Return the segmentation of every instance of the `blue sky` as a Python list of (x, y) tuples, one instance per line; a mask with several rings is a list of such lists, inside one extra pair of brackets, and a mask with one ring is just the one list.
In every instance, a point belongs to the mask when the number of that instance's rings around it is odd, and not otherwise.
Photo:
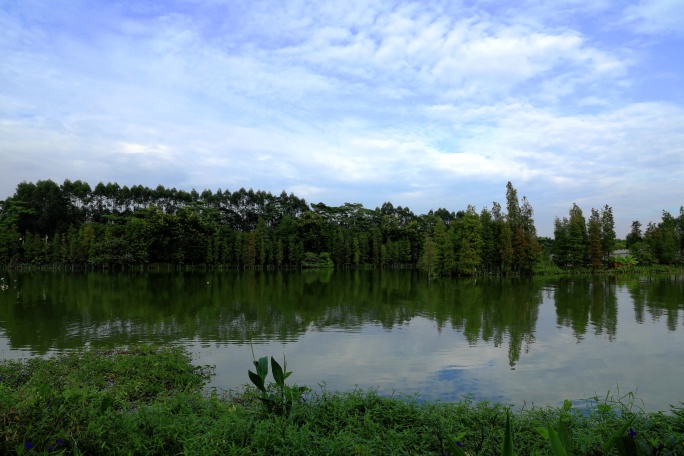
[(565, 217), (575, 201), (588, 217), (592, 208), (612, 206), (618, 235), (623, 238), (633, 220), (659, 222), (662, 209), (677, 215), (684, 202), (684, 1), (530, 0), (510, 1), (340, 1), (202, 0), (151, 1), (3, 0), (0, 9), (0, 199), (11, 195), (20, 181), (80, 179), (94, 185), (98, 182), (235, 191), (241, 187), (296, 194), (311, 203), (341, 204), (352, 201), (373, 209), (386, 201), (412, 209), (417, 215), (442, 206), (454, 212), (475, 204), (477, 210), (504, 200), (507, 181), (531, 202), (539, 235), (552, 236), (555, 216)]

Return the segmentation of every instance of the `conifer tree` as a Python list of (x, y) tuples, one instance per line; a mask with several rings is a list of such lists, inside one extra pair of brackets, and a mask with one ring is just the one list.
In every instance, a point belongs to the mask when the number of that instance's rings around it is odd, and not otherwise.
[(597, 269), (601, 267), (603, 258), (601, 231), (601, 219), (598, 211), (592, 208), (588, 226), (588, 236), (589, 242), (588, 251), (589, 261), (592, 269)]
[(601, 248), (602, 248), (604, 261), (607, 261), (610, 257), (615, 249), (616, 237), (614, 226), (614, 219), (611, 207), (607, 203), (601, 211), (600, 224)]
[(586, 222), (581, 209), (574, 203), (569, 213), (568, 236), (568, 241), (569, 261), (571, 266), (576, 268), (584, 265), (587, 248), (587, 237)]

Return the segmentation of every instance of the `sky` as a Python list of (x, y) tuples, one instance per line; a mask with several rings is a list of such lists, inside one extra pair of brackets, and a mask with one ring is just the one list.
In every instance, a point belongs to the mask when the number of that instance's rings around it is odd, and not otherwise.
[(676, 216), (684, 202), (684, 0), (518, 0), (341, 1), (273, 0), (1, 0), (0, 9), (0, 200), (11, 196), (20, 182), (83, 180), (93, 187), (99, 182), (216, 191), (246, 189), (293, 193), (311, 203), (341, 205), (349, 201), (373, 209), (388, 201), (420, 215), (442, 207), (455, 212), (473, 204), (478, 211), (496, 201), (505, 206), (507, 181), (531, 203), (539, 236), (553, 236), (554, 218), (566, 216), (575, 202), (588, 218), (592, 208), (612, 207), (618, 238), (628, 234), (632, 221), (659, 222), (664, 209)]

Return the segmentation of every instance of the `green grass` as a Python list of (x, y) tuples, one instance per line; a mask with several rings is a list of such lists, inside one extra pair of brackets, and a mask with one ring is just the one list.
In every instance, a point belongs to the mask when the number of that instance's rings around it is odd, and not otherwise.
[[(465, 398), (458, 402), (424, 402), (415, 396), (383, 397), (374, 390), (329, 391), (323, 386), (309, 391), (292, 403), (285, 414), (263, 401), (263, 392), (247, 385), (236, 391), (220, 392), (203, 390), (212, 369), (195, 366), (184, 349), (142, 346), (108, 351), (92, 350), (46, 359), (33, 359), (25, 362), (3, 361), (0, 365), (0, 454), (24, 454), (262, 455), (411, 455), (475, 454), (502, 455), (508, 405)], [(634, 437), (623, 431), (621, 438), (632, 439), (639, 454), (684, 454), (684, 407), (680, 406), (666, 412), (644, 413), (632, 395), (609, 395), (596, 399), (594, 406), (524, 409), (510, 411), (510, 433), (513, 452), (518, 455), (553, 454), (548, 439), (541, 430), (562, 422), (576, 455), (619, 454), (616, 449), (607, 451), (602, 447), (629, 419)], [(249, 366), (235, 366), (245, 370), (245, 381)], [(280, 386), (269, 385), (276, 393)]]

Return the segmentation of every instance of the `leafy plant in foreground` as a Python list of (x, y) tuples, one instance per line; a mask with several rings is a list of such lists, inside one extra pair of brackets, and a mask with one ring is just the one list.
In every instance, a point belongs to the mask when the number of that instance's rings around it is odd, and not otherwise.
[(252, 382), (261, 392), (260, 400), (266, 405), (268, 411), (274, 414), (288, 416), (291, 410), (293, 405), (299, 401), (308, 388), (304, 386), (300, 387), (296, 385), (290, 386), (285, 384), (285, 380), (293, 373), (287, 371), (286, 360), (284, 356), (284, 362), (282, 367), (272, 356), (271, 361), (272, 374), (275, 381), (275, 387), (277, 391), (273, 392), (266, 384), (266, 379), (268, 375), (268, 357), (262, 357), (258, 360), (254, 359), (253, 363), (257, 372), (248, 371), (249, 378)]
[[(548, 420), (546, 426), (537, 428), (537, 430), (549, 443), (551, 449), (554, 456), (568, 456), (574, 453), (569, 433), (566, 424), (566, 416), (572, 405), (572, 401), (565, 400), (563, 405), (562, 412), (558, 420), (557, 431)], [(631, 426), (637, 416), (634, 415), (623, 423), (619, 429), (612, 434), (608, 440), (603, 443), (602, 450), (606, 453), (610, 453), (615, 447), (621, 455), (638, 455), (636, 444), (633, 437), (637, 434)], [(609, 404), (599, 404), (599, 411), (603, 414), (611, 410)], [(607, 411), (600, 406), (608, 407)], [(629, 429), (628, 436), (624, 433)]]

